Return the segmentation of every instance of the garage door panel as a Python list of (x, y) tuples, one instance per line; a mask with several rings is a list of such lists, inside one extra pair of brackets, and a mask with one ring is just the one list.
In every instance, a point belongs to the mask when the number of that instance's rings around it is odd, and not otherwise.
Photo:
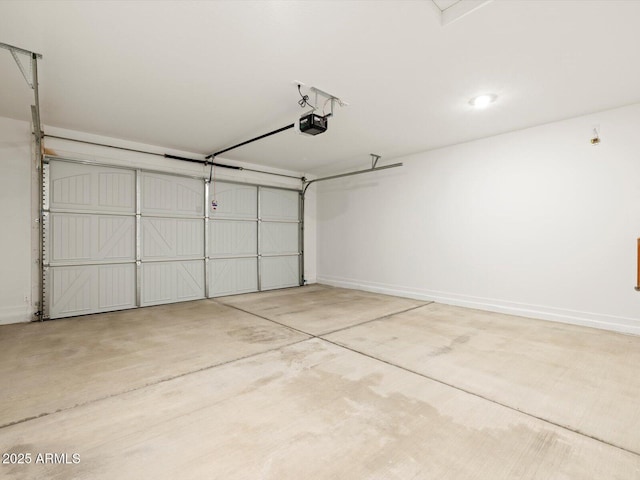
[(298, 221), (299, 217), (299, 193), (295, 191), (276, 189), (260, 187), (260, 199), (261, 203), (260, 210), (260, 215), (263, 220), (288, 221)]
[(92, 216), (79, 214), (52, 214), (50, 222), (51, 230), (50, 240), (51, 244), (51, 263), (61, 262), (74, 260), (79, 261), (87, 261), (91, 260), (95, 242), (92, 226)]
[(257, 279), (257, 258), (240, 258), (238, 259), (218, 259), (209, 261), (210, 271), (210, 296), (213, 297), (243, 293), (254, 292), (258, 290)]
[(48, 274), (48, 289), (50, 293), (50, 317), (54, 318), (131, 308), (135, 308), (135, 264), (117, 264), (115, 265), (90, 265), (80, 266), (50, 267)]
[(141, 217), (141, 236), (142, 260), (157, 259), (200, 258), (204, 257), (204, 221), (196, 219), (187, 219), (152, 217)]
[(175, 298), (179, 301), (183, 301), (198, 298), (204, 298), (205, 294), (204, 283), (204, 260), (197, 262), (183, 262), (177, 265), (176, 270), (177, 293)]
[(142, 265), (142, 286), (141, 295), (142, 306), (177, 302), (204, 298), (204, 261), (188, 261), (184, 262), (167, 262), (147, 263)]
[(211, 218), (257, 219), (257, 187), (248, 185), (226, 183), (222, 182), (216, 182), (210, 188), (210, 194), (211, 200), (217, 200), (217, 208), (211, 212)]
[(66, 208), (89, 209), (92, 205), (92, 180), (90, 172), (84, 174), (70, 175), (56, 179), (52, 179), (52, 187), (51, 204), (52, 208)]
[(135, 260), (135, 218), (124, 216), (97, 215), (62, 213), (52, 213), (50, 220), (50, 261), (52, 265), (63, 263), (80, 262), (86, 263), (91, 262)]
[(209, 239), (209, 255), (216, 257), (221, 256), (248, 255), (257, 254), (257, 222), (231, 221), (218, 220), (209, 223), (210, 232)]
[(268, 254), (299, 253), (299, 244), (298, 240), (299, 236), (299, 225), (296, 223), (286, 223), (264, 222), (261, 225), (261, 254)]
[(143, 215), (147, 214), (171, 216), (202, 216), (204, 212), (204, 184), (202, 180), (175, 176), (142, 172), (141, 177), (141, 210)]
[(129, 171), (123, 171), (119, 172), (98, 172), (98, 207), (102, 207), (108, 210), (114, 207), (130, 210), (134, 200), (134, 190), (130, 183), (135, 178), (133, 172)]
[(175, 221), (177, 234), (176, 239), (176, 253), (178, 257), (204, 257), (204, 222), (201, 220), (195, 220), (179, 219)]
[(95, 220), (98, 224), (97, 231), (97, 235), (98, 251), (96, 257), (100, 259), (116, 260), (135, 259), (135, 217), (94, 216)]
[(97, 267), (98, 277), (98, 311), (104, 311), (128, 308), (132, 308), (136, 306), (135, 297), (135, 264), (126, 264), (124, 265), (102, 265)]
[(52, 162), (50, 166), (50, 193), (49, 198), (51, 210), (78, 211), (87, 211), (103, 213), (135, 213), (135, 172), (130, 170), (90, 165), (76, 164), (64, 162)]
[(261, 284), (262, 290), (266, 290), (280, 288), (299, 286), (299, 256), (295, 256), (269, 257), (262, 257), (261, 262)]

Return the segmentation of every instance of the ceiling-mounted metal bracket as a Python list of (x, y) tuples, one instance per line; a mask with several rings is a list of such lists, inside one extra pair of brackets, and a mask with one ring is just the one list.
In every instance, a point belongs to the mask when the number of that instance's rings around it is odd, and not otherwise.
[[(325, 103), (330, 101), (330, 107), (331, 107), (329, 115), (333, 116), (334, 112), (335, 103), (337, 102), (341, 107), (348, 106), (349, 103), (334, 95), (318, 88), (314, 86), (312, 86), (308, 89), (315, 94), (315, 102), (316, 110), (318, 107), (318, 96), (326, 98)], [(305, 86), (301, 83), (298, 83), (299, 86)], [(324, 110), (322, 115), (325, 115)]]
[(372, 167), (371, 167), (372, 169), (376, 167), (377, 164), (381, 157), (382, 156), (378, 155), (371, 153), (370, 155), (371, 157)]
[(25, 80), (31, 89), (35, 88), (34, 87), (33, 80), (28, 77), (32, 77), (32, 71), (33, 59), (29, 63), (29, 68), (30, 70), (28, 75), (26, 70), (20, 58), (14, 49), (10, 51), (15, 61)]
[[(0, 42), (0, 47), (9, 51), (14, 59), (28, 86), (32, 89), (36, 89), (36, 65), (37, 59), (42, 58), (42, 55), (11, 45)], [(19, 55), (23, 55), (29, 57), (28, 71), (27, 73), (27, 68), (24, 64)]]

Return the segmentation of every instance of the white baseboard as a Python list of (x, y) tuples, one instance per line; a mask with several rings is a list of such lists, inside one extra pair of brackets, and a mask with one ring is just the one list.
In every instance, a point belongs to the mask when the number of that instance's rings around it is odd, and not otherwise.
[(640, 319), (593, 313), (536, 305), (532, 305), (487, 298), (476, 297), (448, 292), (443, 292), (409, 288), (393, 285), (330, 276), (318, 275), (317, 283), (340, 287), (361, 290), (427, 301), (519, 316), (540, 319), (631, 334), (640, 335)]
[(0, 307), (0, 325), (4, 325), (8, 324), (29, 322), (33, 320), (33, 312), (29, 311), (28, 307), (23, 305), (18, 306), (10, 307)]

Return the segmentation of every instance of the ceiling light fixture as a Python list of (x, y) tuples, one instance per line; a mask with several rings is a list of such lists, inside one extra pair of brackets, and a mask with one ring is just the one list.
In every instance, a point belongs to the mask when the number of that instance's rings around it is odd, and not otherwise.
[(497, 95), (493, 94), (483, 94), (472, 98), (469, 102), (473, 107), (478, 108), (484, 108), (495, 101), (497, 99)]

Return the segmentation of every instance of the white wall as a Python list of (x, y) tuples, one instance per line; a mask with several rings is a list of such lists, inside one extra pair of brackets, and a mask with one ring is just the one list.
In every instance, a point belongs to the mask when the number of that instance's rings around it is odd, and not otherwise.
[[(38, 299), (38, 269), (34, 268), (38, 255), (37, 249), (32, 252), (32, 241), (37, 243), (38, 233), (36, 220), (39, 202), (36, 171), (33, 167), (31, 129), (28, 123), (0, 117), (0, 215), (2, 230), (0, 237), (0, 324), (30, 321), (38, 309), (35, 303)], [(159, 156), (126, 151), (57, 139), (47, 138), (45, 144), (48, 154), (74, 159), (126, 166), (135, 166), (180, 174), (208, 176), (209, 170), (202, 165), (165, 159)], [(187, 157), (200, 158), (194, 153), (167, 150), (159, 147), (45, 126), (47, 134), (159, 153), (168, 153)], [(305, 267), (307, 283), (315, 283), (315, 193), (310, 193), (305, 210)], [(300, 188), (300, 182), (292, 179), (245, 171), (241, 172), (218, 168), (215, 175), (218, 180), (229, 180), (283, 187)], [(246, 163), (227, 161), (223, 158), (217, 158), (218, 162), (299, 176), (296, 172), (285, 171)]]
[(0, 117), (0, 282), (0, 324), (31, 320), (33, 314), (31, 283), (31, 231), (32, 227), (31, 196), (31, 174), (32, 156), (30, 138), (30, 125), (26, 122), (21, 122)]
[[(318, 184), (318, 282), (515, 314), (640, 334), (640, 294), (634, 290), (636, 271), (636, 238), (640, 236), (640, 105), (634, 105), (392, 160), (385, 158), (385, 163), (404, 161), (405, 167)], [(602, 144), (593, 147), (589, 142), (593, 125), (600, 125)]]

